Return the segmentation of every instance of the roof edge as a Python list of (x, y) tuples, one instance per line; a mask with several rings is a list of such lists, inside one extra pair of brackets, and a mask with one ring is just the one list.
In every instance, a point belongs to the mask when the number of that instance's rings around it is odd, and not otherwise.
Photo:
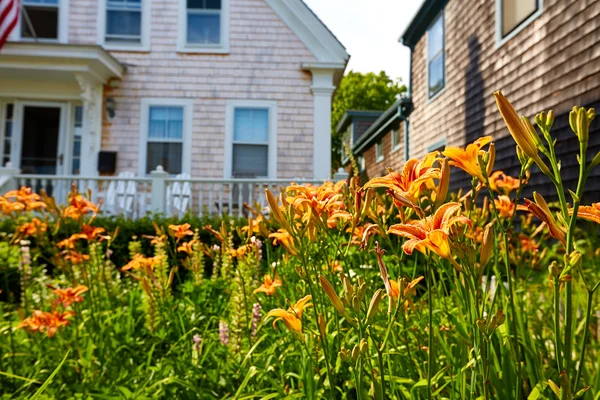
[(445, 6), (448, 2), (448, 0), (425, 0), (405, 30), (399, 38), (399, 42), (408, 47), (413, 48), (426, 31), (433, 20)]

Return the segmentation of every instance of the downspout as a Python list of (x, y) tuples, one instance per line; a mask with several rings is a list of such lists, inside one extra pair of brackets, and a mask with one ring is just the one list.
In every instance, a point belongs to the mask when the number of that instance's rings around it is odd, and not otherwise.
[[(408, 117), (404, 120), (404, 133), (405, 131), (404, 140), (404, 160), (405, 162), (409, 160), (409, 133), (410, 125)], [(408, 91), (408, 99), (411, 100), (412, 96), (412, 64), (413, 48), (409, 47), (410, 51), (409, 60), (409, 68)]]

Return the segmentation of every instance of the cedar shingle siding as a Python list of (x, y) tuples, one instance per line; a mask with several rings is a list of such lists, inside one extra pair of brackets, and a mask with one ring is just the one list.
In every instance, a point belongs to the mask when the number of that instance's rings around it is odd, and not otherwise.
[[(562, 159), (563, 175), (570, 188), (574, 188), (577, 171), (575, 156), (578, 149), (577, 141), (568, 126), (568, 113), (573, 105), (591, 106), (600, 109), (600, 0), (544, 0), (542, 14), (511, 39), (497, 48), (496, 37), (496, 0), (450, 0), (445, 7), (446, 57), (446, 85), (444, 91), (431, 101), (427, 99), (426, 32), (414, 46), (412, 61), (412, 100), (414, 108), (409, 117), (410, 157), (422, 157), (430, 146), (445, 137), (448, 145), (463, 146), (480, 136), (491, 135), (496, 140), (497, 154), (496, 167), (514, 175), (518, 173), (518, 161), (515, 154), (515, 147), (496, 108), (492, 92), (501, 89), (521, 114), (532, 118), (539, 111), (553, 109), (556, 115), (553, 135), (558, 138), (557, 152)], [(551, 193), (547, 178), (534, 174), (525, 195), (530, 195), (532, 190)], [(600, 150), (600, 123), (597, 119), (591, 126), (589, 157)], [(587, 202), (600, 199), (600, 170), (589, 179), (588, 187), (597, 190), (588, 196)], [(454, 179), (454, 186), (469, 184), (469, 179)]]

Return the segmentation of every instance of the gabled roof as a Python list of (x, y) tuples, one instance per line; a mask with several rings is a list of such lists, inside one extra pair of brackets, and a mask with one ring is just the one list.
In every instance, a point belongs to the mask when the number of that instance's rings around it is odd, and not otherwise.
[(423, 3), (417, 13), (413, 18), (399, 40), (404, 45), (412, 49), (429, 27), (437, 15), (442, 11), (448, 0), (424, 0)]
[(374, 120), (380, 116), (384, 111), (364, 110), (347, 110), (344, 114), (339, 122), (336, 127), (336, 132), (339, 132), (345, 129), (353, 120), (362, 119), (367, 119)]
[(313, 67), (317, 67), (322, 63), (322, 68), (337, 69), (344, 69), (350, 57), (345, 48), (341, 43), (325, 25), (302, 0), (265, 0), (268, 4), (283, 21), (298, 37), (314, 55), (318, 62), (310, 62)]
[(388, 132), (390, 125), (397, 121), (405, 120), (410, 110), (412, 104), (409, 98), (405, 96), (401, 96), (396, 102), (385, 111), (381, 115), (364, 133), (357, 142), (352, 146), (352, 154), (358, 154), (372, 143), (378, 140), (380, 136)]

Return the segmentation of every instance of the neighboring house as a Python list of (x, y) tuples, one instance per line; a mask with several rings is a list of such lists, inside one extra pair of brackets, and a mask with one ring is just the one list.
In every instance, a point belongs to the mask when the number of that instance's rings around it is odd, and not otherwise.
[(347, 110), (338, 123), (336, 127), (336, 133), (341, 136), (342, 145), (341, 154), (343, 164), (349, 163), (349, 155), (348, 151), (352, 149), (353, 145), (360, 139), (365, 132), (382, 113), (382, 111), (356, 110)]
[(3, 166), (9, 162), (24, 173), (58, 175), (114, 175), (127, 171), (144, 178), (160, 164), (171, 175), (185, 173), (197, 178), (327, 179), (331, 172), (330, 127), (332, 95), (342, 76), (349, 57), (343, 46), (301, 0), (21, 0), (22, 16), (8, 43), (0, 50), (0, 152)]
[[(381, 167), (368, 161), (374, 157), (366, 157), (366, 170), (372, 167), (376, 174), (380, 174), (384, 166), (394, 166), (408, 158), (421, 157), (431, 150), (442, 149), (447, 145), (463, 146), (481, 136), (490, 135), (495, 139), (497, 152), (496, 167), (514, 175), (518, 174), (515, 145), (496, 108), (493, 92), (501, 89), (521, 114), (531, 118), (539, 111), (553, 109), (556, 115), (553, 133), (558, 139), (557, 151), (563, 160), (563, 174), (570, 188), (575, 184), (577, 140), (569, 130), (568, 115), (573, 105), (600, 108), (600, 0), (426, 0), (402, 36), (400, 41), (411, 49), (411, 64), (409, 82), (410, 114), (401, 116), (403, 129), (400, 150), (388, 159), (386, 153)], [(589, 154), (594, 156), (600, 149), (600, 123), (593, 121)], [(548, 191), (547, 179), (535, 173), (527, 190)], [(367, 146), (355, 145), (353, 150), (358, 154), (373, 152), (378, 139)], [(381, 131), (374, 129), (364, 135), (380, 137)], [(463, 180), (454, 184), (462, 186), (469, 181)]]

